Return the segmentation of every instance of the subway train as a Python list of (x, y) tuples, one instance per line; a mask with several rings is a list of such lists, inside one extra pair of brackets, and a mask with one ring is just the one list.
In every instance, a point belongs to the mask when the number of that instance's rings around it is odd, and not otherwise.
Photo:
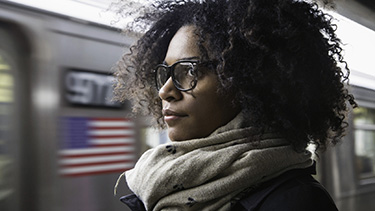
[[(166, 141), (165, 134), (152, 134), (145, 119), (131, 117), (131, 109), (128, 102), (120, 103), (111, 101), (112, 95), (112, 68), (120, 57), (137, 40), (137, 35), (121, 35), (119, 28), (8, 1), (0, 1), (0, 211), (81, 211), (128, 210), (119, 200), (120, 196), (129, 193), (124, 181), (120, 181), (117, 196), (113, 194), (114, 186), (121, 172), (132, 167), (139, 156), (150, 145)], [(329, 191), (341, 211), (359, 211), (375, 210), (375, 150), (375, 76), (354, 68), (352, 72), (352, 85), (349, 87), (360, 107), (352, 110), (349, 117), (350, 124), (347, 136), (339, 145), (318, 156), (318, 173), (316, 177)]]
[[(36, 211), (44, 211), (125, 210), (125, 207), (113, 193), (114, 186), (119, 175), (125, 170), (132, 167), (141, 149), (137, 121), (129, 117), (129, 105), (112, 102), (112, 80), (111, 69), (123, 53), (135, 39), (130, 37), (124, 37), (117, 28), (7, 1), (1, 1), (0, 6), (0, 210), (5, 211), (31, 210)], [(119, 187), (119, 195), (126, 194), (125, 187)]]

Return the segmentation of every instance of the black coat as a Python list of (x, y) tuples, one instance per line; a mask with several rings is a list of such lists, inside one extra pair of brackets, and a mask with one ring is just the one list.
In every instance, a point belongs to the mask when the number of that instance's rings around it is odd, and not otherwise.
[(312, 174), (316, 174), (315, 165), (309, 168), (297, 170), (291, 170), (274, 179), (273, 179), (262, 184), (237, 203), (233, 210), (236, 211), (313, 211), (337, 211), (338, 209), (329, 194), (322, 185), (311, 176)]
[[(276, 178), (262, 184), (256, 188), (244, 197), (234, 206), (233, 211), (311, 211), (337, 211), (337, 209), (334, 202), (328, 193), (322, 185), (310, 175), (315, 174), (315, 165), (309, 168), (297, 170), (291, 170), (283, 174)], [(121, 201), (128, 205), (133, 211), (145, 211), (143, 203), (133, 194), (122, 197)]]

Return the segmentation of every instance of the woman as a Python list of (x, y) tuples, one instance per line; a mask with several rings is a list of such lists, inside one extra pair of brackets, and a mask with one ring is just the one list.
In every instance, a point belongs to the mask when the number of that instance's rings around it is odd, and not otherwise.
[(342, 83), (348, 78), (339, 67), (341, 63), (347, 69), (341, 55), (340, 41), (336, 36), (329, 17), (314, 4), (292, 0), (208, 0), (204, 1), (168, 1), (156, 2), (145, 10), (142, 17), (137, 19), (140, 26), (151, 23), (150, 27), (128, 54), (118, 63), (116, 92), (119, 99), (134, 99), (134, 111), (153, 115), (157, 125), (162, 129), (166, 125), (171, 143), (159, 146), (145, 152), (132, 170), (125, 172), (127, 184), (134, 194), (123, 197), (122, 201), (134, 210), (337, 210), (333, 200), (321, 185), (311, 177), (315, 170), (315, 163), (312, 159), (312, 153), (306, 149), (308, 145), (314, 145), (317, 150), (323, 150), (329, 145), (337, 143), (344, 133), (346, 126), (347, 102), (355, 106), (353, 98)]

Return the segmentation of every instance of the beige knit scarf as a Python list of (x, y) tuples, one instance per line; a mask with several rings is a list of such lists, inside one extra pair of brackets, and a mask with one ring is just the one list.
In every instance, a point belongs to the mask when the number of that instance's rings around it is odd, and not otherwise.
[(312, 165), (311, 153), (307, 151), (300, 153), (295, 152), (286, 140), (273, 133), (264, 134), (260, 140), (254, 141), (255, 128), (243, 127), (243, 121), (241, 113), (235, 119), (206, 138), (196, 139), (179, 142), (174, 142), (158, 146), (145, 152), (133, 168), (125, 173), (128, 186), (143, 202), (147, 210), (223, 210), (229, 210), (241, 193), (261, 183), (277, 176), (290, 169), (305, 168)]

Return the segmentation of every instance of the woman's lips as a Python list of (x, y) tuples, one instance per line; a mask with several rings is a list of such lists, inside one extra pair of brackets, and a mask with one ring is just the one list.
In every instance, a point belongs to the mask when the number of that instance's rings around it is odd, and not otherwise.
[(171, 125), (176, 121), (177, 121), (183, 118), (188, 116), (188, 115), (168, 109), (163, 109), (162, 112), (163, 113), (165, 122), (170, 126)]

